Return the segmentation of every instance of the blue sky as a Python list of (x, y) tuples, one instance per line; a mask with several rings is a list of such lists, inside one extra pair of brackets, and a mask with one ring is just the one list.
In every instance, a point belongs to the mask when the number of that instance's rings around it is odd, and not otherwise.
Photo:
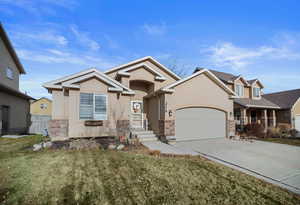
[(300, 88), (300, 1), (281, 1), (257, 0), (247, 1), (208, 1), (192, 0), (188, 1), (172, 0), (157, 1), (149, 0), (108, 1), (96, 0), (83, 1), (75, 0), (0, 0), (0, 20), (5, 27), (27, 72), (21, 79), (21, 88), (34, 97), (49, 96), (45, 89), (41, 87), (42, 83), (91, 67), (96, 67), (103, 71), (117, 65), (142, 57), (151, 55), (166, 66), (176, 66), (184, 68), (187, 74), (191, 74), (195, 67), (203, 67), (242, 75), (249, 79), (259, 78), (265, 86), (265, 92), (277, 91), (288, 89)]

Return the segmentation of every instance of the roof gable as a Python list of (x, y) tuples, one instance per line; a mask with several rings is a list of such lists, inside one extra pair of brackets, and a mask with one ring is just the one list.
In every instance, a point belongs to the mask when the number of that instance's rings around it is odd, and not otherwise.
[(79, 83), (90, 79), (95, 78), (107, 84), (108, 86), (108, 90), (110, 91), (121, 92), (124, 94), (134, 94), (134, 92), (130, 89), (113, 79), (101, 72), (94, 68), (91, 69), (87, 70), (86, 70), (69, 76), (45, 83), (43, 86), (44, 87), (50, 90), (53, 89), (59, 89), (68, 88), (79, 89), (80, 87)]
[(233, 91), (224, 84), (220, 79), (216, 77), (213, 73), (206, 69), (201, 69), (203, 70), (198, 71), (191, 75), (176, 82), (161, 89), (162, 91), (167, 92), (171, 92), (171, 93), (175, 91), (174, 88), (179, 85), (184, 83), (197, 76), (202, 74), (206, 74), (211, 80), (217, 84), (230, 95), (232, 96), (230, 97), (236, 97), (236, 95), (234, 91)]
[(24, 68), (19, 59), (10, 41), (7, 34), (6, 33), (3, 26), (2, 25), (0, 21), (0, 38), (3, 40), (4, 44), (6, 47), (11, 56), (15, 63), (20, 73), (20, 74), (24, 74), (26, 73)]
[(146, 56), (148, 57), (141, 58), (130, 62), (113, 68), (104, 72), (106, 74), (110, 74), (114, 72), (116, 72), (121, 75), (128, 76), (130, 76), (130, 71), (135, 69), (139, 67), (143, 67), (146, 69), (147, 69), (156, 75), (156, 80), (164, 80), (166, 79), (161, 72), (155, 70), (150, 67), (146, 62), (148, 61), (157, 66), (157, 67), (165, 72), (173, 78), (173, 79), (178, 80), (180, 79), (180, 77), (163, 65), (161, 64), (152, 57), (150, 56)]
[(252, 79), (254, 80), (250, 80), (248, 81), (251, 86), (254, 86), (256, 84), (260, 84), (258, 85), (262, 88), (264, 88), (264, 85), (257, 79)]

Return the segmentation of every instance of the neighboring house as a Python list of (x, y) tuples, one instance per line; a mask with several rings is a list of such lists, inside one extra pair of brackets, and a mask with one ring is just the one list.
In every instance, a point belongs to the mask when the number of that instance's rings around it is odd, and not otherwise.
[(291, 90), (273, 93), (263, 95), (263, 97), (275, 103), (279, 106), (280, 106), (280, 110), (278, 111), (277, 112), (277, 119), (278, 125), (286, 125), (291, 128), (294, 128), (300, 131), (300, 89), (295, 89), (297, 90)]
[(25, 74), (25, 71), (16, 54), (1, 23), (0, 24), (0, 135), (8, 134), (12, 134), (27, 133), (30, 122), (30, 114), (29, 114), (31, 97), (19, 91), (19, 74)]
[(51, 100), (47, 98), (43, 97), (39, 99), (31, 102), (30, 108), (31, 118), (31, 125), (29, 129), (29, 133), (43, 134), (47, 135), (48, 126), (50, 119), (51, 121), (52, 109), (52, 100)]
[[(246, 80), (243, 76), (238, 76), (228, 73), (221, 72), (213, 70), (210, 70), (211, 72), (227, 85), (227, 87), (234, 91), (237, 96), (234, 100), (234, 116), (236, 124), (237, 129), (241, 129), (244, 125), (257, 123), (264, 125), (265, 128), (270, 127), (274, 127), (277, 125), (276, 120), (277, 113), (279, 112), (280, 107), (277, 103), (267, 99), (262, 95), (262, 91), (264, 87), (262, 83), (258, 79), (250, 80)], [(203, 70), (203, 68), (198, 68), (194, 71), (197, 72)]]
[(53, 102), (52, 119), (49, 124), (49, 133), (53, 140), (62, 140), (70, 138), (127, 135), (132, 131), (152, 130), (158, 137), (175, 137), (179, 139), (194, 139), (224, 137), (234, 134), (235, 130), (233, 111), (233, 98), (236, 97), (235, 93), (210, 71), (205, 69), (197, 72), (188, 77), (182, 79), (167, 68), (151, 57), (145, 57), (111, 69), (103, 73), (94, 68), (61, 78), (47, 83), (43, 85), (52, 95)]
[(49, 99), (45, 97), (42, 97), (42, 98), (32, 101), (30, 107), (30, 111), (31, 115), (42, 115), (51, 116), (52, 112), (52, 100)]

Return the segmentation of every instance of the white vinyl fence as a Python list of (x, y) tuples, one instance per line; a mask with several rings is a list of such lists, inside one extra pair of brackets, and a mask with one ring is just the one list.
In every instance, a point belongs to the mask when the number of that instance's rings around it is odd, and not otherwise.
[(48, 130), (48, 123), (50, 119), (51, 121), (51, 116), (45, 115), (31, 115), (31, 125), (29, 129), (29, 133), (42, 134), (44, 135), (49, 132), (47, 131), (45, 130)]

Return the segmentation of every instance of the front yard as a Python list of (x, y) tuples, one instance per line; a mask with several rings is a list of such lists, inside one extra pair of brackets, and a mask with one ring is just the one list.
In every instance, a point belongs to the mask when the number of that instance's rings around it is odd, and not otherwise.
[(42, 139), (38, 135), (21, 139), (0, 139), (0, 204), (100, 204), (300, 204), (300, 197), (280, 188), (239, 172), (199, 157), (191, 157), (171, 158), (163, 157), (159, 158), (143, 154), (115, 151), (92, 150), (82, 151), (49, 150), (34, 153), (26, 148)]

